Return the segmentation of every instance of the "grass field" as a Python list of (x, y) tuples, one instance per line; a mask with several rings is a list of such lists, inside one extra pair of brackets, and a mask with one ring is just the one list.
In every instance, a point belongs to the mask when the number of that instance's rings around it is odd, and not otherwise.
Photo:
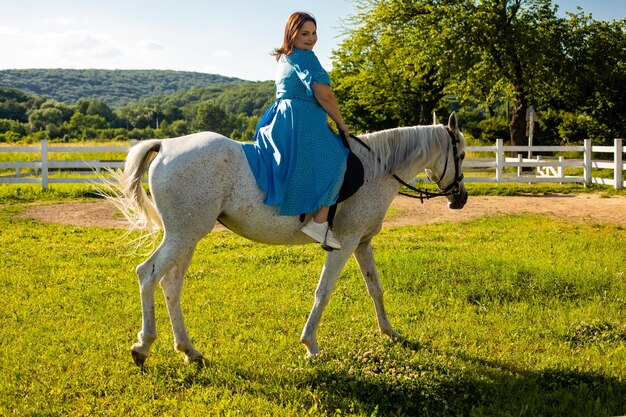
[(193, 416), (222, 415), (329, 415), (609, 416), (626, 414), (626, 229), (615, 225), (571, 224), (538, 216), (506, 216), (463, 223), (386, 229), (373, 241), (390, 319), (407, 340), (395, 343), (377, 336), (373, 307), (354, 261), (348, 262), (321, 322), (318, 337), (325, 354), (312, 360), (304, 360), (305, 349), (297, 342), (311, 305), (324, 254), (317, 246), (277, 247), (256, 244), (227, 232), (212, 234), (200, 243), (185, 284), (183, 308), (191, 338), (209, 360), (203, 369), (185, 363), (173, 352), (171, 330), (162, 296), (156, 296), (159, 337), (144, 368), (134, 366), (129, 351), (140, 327), (140, 303), (134, 268), (145, 256), (130, 253), (119, 230), (52, 225), (16, 218), (26, 202), (83, 197), (90, 192), (68, 190), (44, 194), (22, 187), (0, 187), (0, 392), (0, 415), (170, 415)]

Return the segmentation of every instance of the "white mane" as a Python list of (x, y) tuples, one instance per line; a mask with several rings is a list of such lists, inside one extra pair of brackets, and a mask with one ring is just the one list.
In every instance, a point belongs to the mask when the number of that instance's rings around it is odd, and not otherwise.
[(428, 155), (432, 153), (432, 146), (448, 136), (440, 135), (444, 125), (438, 125), (436, 126), (424, 126), (404, 127), (386, 130), (363, 135), (360, 137), (371, 147), (374, 158), (374, 178), (378, 178), (383, 175), (392, 173), (406, 163), (414, 159), (420, 153)]

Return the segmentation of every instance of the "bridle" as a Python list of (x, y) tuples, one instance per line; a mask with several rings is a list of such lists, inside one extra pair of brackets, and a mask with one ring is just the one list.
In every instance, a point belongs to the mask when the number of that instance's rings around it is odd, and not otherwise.
[[(433, 180), (426, 172), (427, 177), (431, 182), (435, 183), (440, 190), (440, 192), (433, 192), (423, 189), (419, 189), (411, 185), (403, 180), (395, 174), (393, 176), (398, 182), (412, 191), (413, 191), (419, 194), (417, 195), (401, 192), (399, 194), (414, 198), (418, 198), (423, 203), (424, 199), (428, 199), (441, 196), (458, 195), (461, 193), (461, 188), (460, 183), (464, 180), (464, 175), (461, 171), (460, 167), (463, 156), (458, 153), (458, 145), (460, 141), (452, 131), (446, 126), (445, 128), (451, 139), (447, 146), (445, 163), (443, 172), (438, 181)], [(450, 149), (452, 146), (455, 174), (454, 180), (447, 186), (443, 188), (440, 183), (447, 173)]]
[[(464, 180), (464, 175), (461, 171), (461, 160), (464, 158), (458, 152), (458, 146), (460, 141), (452, 131), (446, 126), (445, 128), (451, 139), (447, 146), (446, 153), (446, 158), (443, 172), (438, 181), (433, 180), (428, 174), (426, 174), (429, 180), (437, 185), (441, 192), (432, 192), (428, 190), (416, 188), (400, 178), (397, 174), (393, 174), (393, 178), (405, 187), (412, 191), (417, 193), (417, 195), (401, 192), (399, 194), (410, 197), (419, 199), (423, 203), (424, 199), (428, 199), (436, 197), (452, 195), (459, 195), (461, 192), (460, 182)], [(452, 148), (454, 162), (455, 176), (453, 182), (443, 188), (440, 184), (441, 180), (445, 177), (448, 167), (450, 148)], [(359, 138), (352, 134), (349, 136), (358, 141), (363, 146), (370, 151), (372, 150), (368, 145)]]

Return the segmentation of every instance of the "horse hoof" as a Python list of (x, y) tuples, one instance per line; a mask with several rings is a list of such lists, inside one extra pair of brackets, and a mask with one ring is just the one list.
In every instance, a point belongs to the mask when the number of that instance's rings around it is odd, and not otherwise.
[(405, 340), (404, 339), (404, 337), (399, 333), (393, 330), (388, 330), (384, 331), (380, 330), (381, 336), (390, 338), (393, 342)]
[(394, 341), (400, 341), (404, 340), (404, 338), (400, 333), (393, 331), (392, 331), (390, 335), (388, 336)]
[(141, 367), (143, 366), (146, 359), (146, 355), (143, 354), (132, 349), (131, 350), (131, 354), (134, 362), (137, 366)]
[(134, 363), (138, 366), (143, 366), (144, 363), (147, 357), (147, 354), (139, 350), (142, 348), (136, 344), (134, 344), (131, 348), (131, 353)]
[(318, 350), (317, 352), (307, 352), (305, 356), (305, 359), (308, 360), (315, 360), (313, 359), (319, 358), (323, 356), (323, 351)]
[(198, 353), (197, 355), (186, 355), (185, 358), (185, 362), (197, 365), (197, 366), (204, 367), (206, 364), (206, 360), (202, 354)]
[(322, 360), (319, 358), (323, 358), (324, 356), (323, 350), (319, 352), (314, 354), (307, 353), (305, 356), (305, 360), (309, 361), (313, 361)]

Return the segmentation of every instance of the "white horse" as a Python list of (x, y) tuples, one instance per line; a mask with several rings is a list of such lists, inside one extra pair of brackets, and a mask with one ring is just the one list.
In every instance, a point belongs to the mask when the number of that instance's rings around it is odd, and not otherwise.
[[(119, 173), (119, 195), (113, 198), (124, 214), (137, 227), (162, 228), (164, 232), (161, 243), (148, 259), (137, 267), (142, 305), (142, 328), (130, 350), (137, 365), (144, 362), (156, 337), (154, 294), (158, 282), (162, 286), (174, 335), (175, 350), (184, 354), (187, 361), (203, 361), (203, 356), (191, 343), (185, 327), (180, 302), (183, 280), (198, 241), (211, 231), (217, 221), (241, 236), (262, 243), (287, 245), (310, 244), (313, 240), (300, 231), (302, 224), (298, 216), (279, 216), (275, 208), (263, 204), (263, 193), (257, 186), (240, 143), (215, 133), (205, 132), (172, 139), (144, 141), (133, 147), (126, 158), (124, 171)], [(439, 125), (399, 128), (363, 135), (362, 140), (371, 147), (371, 151), (353, 141), (351, 147), (364, 164), (365, 182), (356, 194), (338, 206), (333, 229), (343, 248), (328, 253), (315, 294), (314, 304), (300, 338), (310, 356), (319, 354), (316, 331), (323, 311), (329, 300), (337, 278), (352, 253), (355, 257), (375, 306), (380, 333), (395, 339), (401, 336), (391, 327), (384, 307), (382, 289), (373, 257), (371, 240), (381, 229), (385, 214), (401, 186), (392, 174), (408, 180), (424, 168), (436, 182), (440, 189), (448, 191), (449, 208), (460, 209), (468, 199), (460, 168), (464, 157), (465, 139), (459, 130), (456, 116), (453, 112), (447, 126)], [(141, 186), (141, 177), (148, 170), (152, 200)]]

